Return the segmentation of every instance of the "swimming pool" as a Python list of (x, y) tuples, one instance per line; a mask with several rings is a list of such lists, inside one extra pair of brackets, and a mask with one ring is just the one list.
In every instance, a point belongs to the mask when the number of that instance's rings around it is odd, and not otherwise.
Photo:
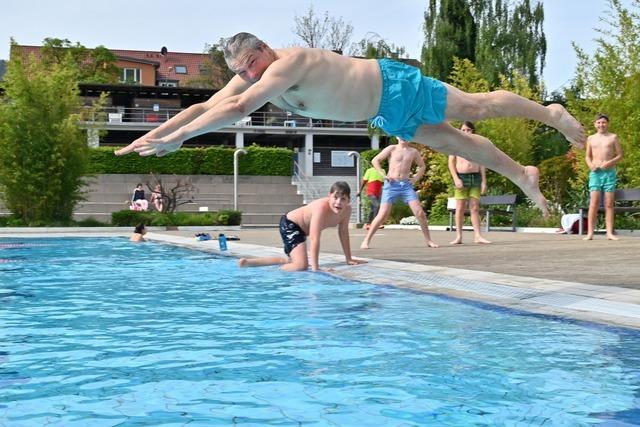
[(0, 426), (130, 426), (292, 425), (371, 426), (442, 425), (584, 425), (611, 422), (634, 424), (640, 422), (639, 401), (640, 333), (630, 330), (597, 326), (526, 314), (393, 288), (352, 282), (314, 273), (285, 274), (274, 268), (237, 270), (234, 261), (195, 251), (150, 243), (133, 245), (125, 239), (73, 238), (65, 239), (2, 239), (0, 245), (0, 344)]

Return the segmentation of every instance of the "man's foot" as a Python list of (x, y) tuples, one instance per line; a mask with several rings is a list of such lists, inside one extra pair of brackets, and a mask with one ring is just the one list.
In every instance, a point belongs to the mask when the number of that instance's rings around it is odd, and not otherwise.
[(362, 242), (360, 246), (360, 249), (369, 249), (368, 241), (367, 243), (366, 240)]
[(588, 235), (583, 238), (584, 241), (593, 240), (593, 235)]
[(440, 246), (438, 245), (434, 242), (430, 240), (427, 241), (427, 246), (431, 248), (437, 248)]
[(539, 171), (537, 167), (531, 166), (524, 166), (524, 178), (519, 185), (520, 187), (531, 201), (542, 211), (545, 217), (549, 216), (549, 211), (546, 200), (540, 191), (539, 186)]
[(619, 238), (612, 234), (608, 233), (607, 232), (606, 238), (609, 240), (617, 241), (620, 240)]
[(584, 148), (585, 136), (583, 127), (561, 104), (551, 104), (546, 107), (551, 113), (553, 120), (553, 127), (560, 131), (570, 143), (580, 148)]
[(449, 243), (452, 245), (462, 244), (462, 237), (460, 236), (458, 237)]
[(240, 258), (237, 263), (240, 268), (248, 267), (248, 260), (245, 258)]
[(474, 242), (477, 244), (491, 244), (492, 242), (488, 240), (481, 236), (478, 236), (474, 238)]

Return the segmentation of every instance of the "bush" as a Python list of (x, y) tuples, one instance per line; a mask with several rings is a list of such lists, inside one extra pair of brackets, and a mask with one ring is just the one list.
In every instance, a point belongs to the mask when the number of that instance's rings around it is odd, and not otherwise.
[(241, 212), (230, 210), (222, 210), (218, 212), (204, 212), (200, 213), (184, 212), (165, 213), (146, 211), (121, 210), (112, 213), (112, 224), (115, 226), (133, 226), (142, 223), (152, 226), (178, 226), (182, 225), (199, 226), (241, 225)]
[[(90, 149), (88, 171), (92, 174), (146, 174), (150, 173), (161, 174), (196, 175), (200, 174), (219, 175), (233, 175), (233, 154), (236, 149), (221, 147), (195, 148), (183, 148), (165, 157), (144, 157), (133, 155), (118, 157), (113, 154), (114, 148), (110, 147), (101, 147)], [(240, 175), (291, 176), (293, 151), (282, 148), (269, 148), (252, 146), (247, 148), (247, 154), (240, 157), (239, 171)]]

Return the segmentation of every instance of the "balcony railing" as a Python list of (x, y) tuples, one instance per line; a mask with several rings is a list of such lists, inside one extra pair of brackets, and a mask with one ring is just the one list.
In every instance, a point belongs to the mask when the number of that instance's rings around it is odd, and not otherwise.
[[(233, 125), (239, 127), (274, 127), (307, 128), (367, 128), (367, 121), (349, 122), (309, 118), (285, 112), (255, 112), (238, 121)], [(163, 123), (178, 114), (183, 109), (170, 109), (106, 107), (97, 111), (93, 111), (84, 115), (86, 121), (97, 123), (101, 122), (113, 124), (126, 123), (136, 124), (143, 123)]]

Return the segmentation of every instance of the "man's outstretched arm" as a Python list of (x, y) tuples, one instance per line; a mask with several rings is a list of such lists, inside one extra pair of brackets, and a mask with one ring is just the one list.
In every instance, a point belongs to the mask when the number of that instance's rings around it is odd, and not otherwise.
[(163, 137), (172, 133), (183, 126), (189, 123), (210, 109), (232, 96), (237, 95), (245, 91), (251, 85), (235, 75), (225, 87), (212, 96), (210, 99), (204, 102), (192, 105), (179, 113), (166, 122), (137, 139), (130, 145), (115, 152), (116, 155), (123, 155), (132, 152), (135, 147), (145, 143), (149, 140)]
[(136, 141), (121, 150), (119, 154), (125, 154), (136, 150), (141, 156), (155, 155), (162, 156), (179, 149), (184, 141), (193, 137), (216, 130), (239, 120), (257, 109), (272, 99), (282, 94), (297, 82), (304, 71), (296, 62), (294, 58), (290, 57), (274, 61), (265, 72), (260, 80), (238, 95), (230, 96), (220, 101), (192, 120), (170, 133), (159, 138), (149, 139), (142, 141)]

